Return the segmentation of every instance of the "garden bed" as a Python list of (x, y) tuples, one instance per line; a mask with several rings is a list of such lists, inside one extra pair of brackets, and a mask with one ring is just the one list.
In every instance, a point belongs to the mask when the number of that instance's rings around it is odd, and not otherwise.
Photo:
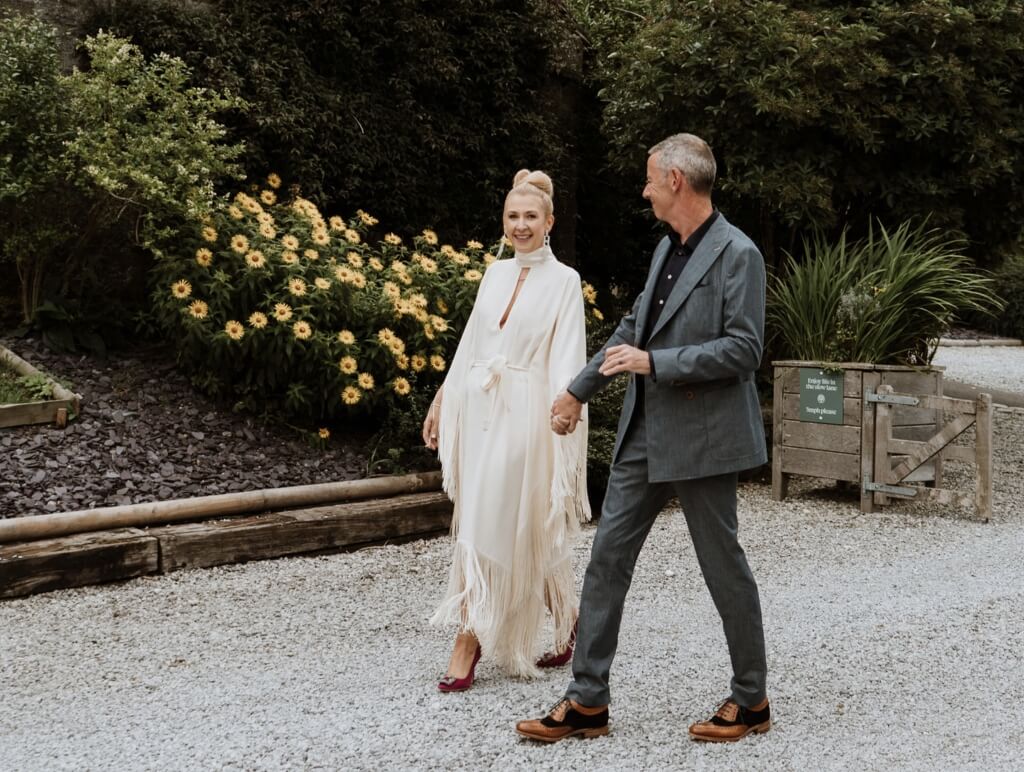
[(80, 412), (81, 397), (66, 388), (0, 344), (0, 428), (53, 422), (62, 428)]

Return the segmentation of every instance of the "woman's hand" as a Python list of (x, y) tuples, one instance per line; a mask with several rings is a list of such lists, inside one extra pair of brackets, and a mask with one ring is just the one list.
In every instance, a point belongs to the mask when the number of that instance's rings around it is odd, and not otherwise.
[(423, 423), (422, 436), (425, 446), (431, 450), (437, 450), (438, 446), (438, 432), (440, 408), (440, 400), (436, 398), (429, 408)]

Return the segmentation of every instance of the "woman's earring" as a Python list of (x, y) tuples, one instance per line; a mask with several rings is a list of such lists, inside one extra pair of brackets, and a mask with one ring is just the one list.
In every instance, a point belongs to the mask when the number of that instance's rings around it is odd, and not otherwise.
[(550, 234), (549, 232), (545, 232), (544, 238), (543, 242), (544, 246), (549, 247), (550, 245)]

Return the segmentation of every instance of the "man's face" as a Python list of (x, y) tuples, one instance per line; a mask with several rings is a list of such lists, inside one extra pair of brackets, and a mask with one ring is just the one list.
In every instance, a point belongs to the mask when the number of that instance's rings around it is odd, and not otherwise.
[(659, 153), (648, 156), (646, 182), (642, 196), (650, 202), (654, 214), (659, 220), (663, 220), (666, 213), (674, 196), (674, 192), (671, 185), (672, 179), (671, 173), (663, 171), (658, 164)]

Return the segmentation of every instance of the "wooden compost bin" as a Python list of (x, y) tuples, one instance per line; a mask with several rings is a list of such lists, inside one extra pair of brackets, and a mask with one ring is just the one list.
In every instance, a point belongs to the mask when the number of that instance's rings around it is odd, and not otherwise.
[(41, 423), (55, 423), (63, 428), (67, 420), (80, 412), (80, 396), (66, 389), (58, 383), (6, 348), (0, 345), (0, 361), (19, 375), (24, 376), (36, 376), (44, 378), (52, 385), (54, 399), (25, 403), (0, 405), (0, 428)]
[[(783, 360), (774, 362), (772, 489), (773, 498), (780, 501), (786, 497), (789, 476), (795, 474), (860, 483), (873, 475), (875, 431), (873, 410), (864, 411), (864, 394), (889, 384), (896, 392), (943, 396), (942, 368), (881, 365), (866, 363), (829, 363), (810, 361)], [(827, 376), (842, 376), (841, 413), (836, 423), (808, 421), (806, 406), (801, 406), (801, 390), (805, 383), (800, 371), (810, 376), (814, 370)], [(942, 417), (935, 409), (900, 406), (892, 408), (892, 436), (902, 440), (927, 440), (941, 425)], [(937, 457), (914, 473), (913, 480), (941, 484), (941, 459)], [(861, 511), (873, 512), (873, 496), (861, 486)]]

